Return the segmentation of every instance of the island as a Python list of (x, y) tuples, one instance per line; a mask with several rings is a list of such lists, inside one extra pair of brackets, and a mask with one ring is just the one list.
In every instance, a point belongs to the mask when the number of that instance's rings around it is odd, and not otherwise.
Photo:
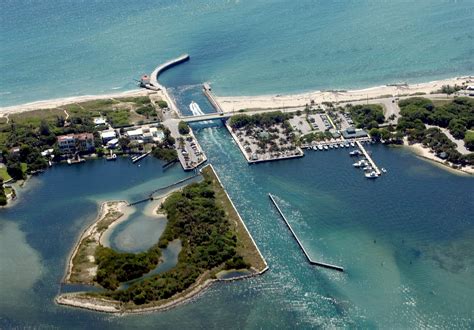
[[(71, 255), (64, 280), (65, 283), (92, 285), (104, 289), (100, 291), (64, 293), (56, 297), (56, 302), (59, 304), (112, 313), (136, 313), (170, 308), (184, 302), (203, 290), (213, 282), (234, 280), (262, 274), (268, 269), (267, 264), (211, 165), (201, 168), (202, 181), (189, 184), (185, 187), (161, 197), (157, 215), (161, 214), (166, 216), (167, 222), (166, 228), (157, 242), (147, 250), (139, 253), (125, 253), (116, 251), (103, 245), (102, 237), (113, 225), (123, 217), (128, 204), (123, 201), (113, 201), (103, 203), (96, 221), (83, 232)], [(146, 275), (161, 263), (161, 250), (174, 240), (180, 240), (182, 245), (177, 264), (170, 270), (148, 276)], [(122, 286), (125, 282), (138, 279), (128, 286)]]

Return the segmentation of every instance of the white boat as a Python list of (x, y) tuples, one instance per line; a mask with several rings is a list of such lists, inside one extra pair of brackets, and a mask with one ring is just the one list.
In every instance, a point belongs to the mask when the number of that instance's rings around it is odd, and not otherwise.
[(355, 146), (354, 142), (350, 142), (350, 146), (352, 147), (356, 147)]
[(344, 146), (345, 148), (349, 148), (351, 146), (347, 143), (345, 143)]
[(323, 148), (325, 149), (323, 150), (327, 150), (330, 148), (326, 145), (325, 144)]
[(381, 170), (383, 173), (387, 173), (387, 170), (385, 168), (381, 168)]
[(352, 156), (357, 156), (361, 154), (359, 150), (354, 150), (350, 152), (349, 155)]
[(338, 144), (335, 144), (334, 147), (336, 149), (340, 148), (339, 147)]
[(369, 179), (374, 179), (378, 177), (377, 173), (375, 171), (371, 171), (373, 172), (367, 173), (366, 172), (365, 177)]
[(319, 150), (323, 150), (324, 149), (322, 145), (318, 145), (317, 147)]
[(341, 143), (338, 145), (342, 148), (345, 146), (343, 145), (345, 144)]
[(357, 161), (359, 162), (353, 163), (353, 165), (354, 167), (359, 168), (363, 166), (362, 161)]
[(117, 159), (117, 155), (114, 153), (113, 153), (108, 156), (106, 158), (107, 161), (115, 161)]
[(317, 147), (316, 146), (312, 146), (311, 149), (315, 151), (317, 151)]

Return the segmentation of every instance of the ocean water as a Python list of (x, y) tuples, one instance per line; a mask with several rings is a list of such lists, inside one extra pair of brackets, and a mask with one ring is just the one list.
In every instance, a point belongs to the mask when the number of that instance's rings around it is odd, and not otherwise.
[(260, 1), (238, 0), (179, 1), (71, 0), (3, 0), (0, 4), (0, 106), (67, 96), (118, 92), (135, 88), (134, 80), (144, 73), (150, 73), (158, 64), (184, 53), (191, 54), (191, 61), (163, 74), (162, 80), (169, 86), (194, 85), (209, 81), (218, 95), (255, 95), (263, 93), (285, 93), (316, 89), (365, 87), (402, 81), (418, 82), (474, 73), (474, 2), (470, 0), (362, 1), (285, 0)]
[[(52, 300), (61, 289), (60, 283), (68, 256), (79, 234), (96, 217), (97, 201), (112, 199), (138, 200), (158, 188), (188, 176), (177, 165), (162, 173), (161, 162), (147, 157), (139, 167), (124, 159), (114, 162), (96, 161), (74, 166), (56, 166), (31, 181), (14, 207), (0, 211), (0, 328), (21, 327), (116, 328), (155, 327), (184, 328), (311, 328), (321, 326), (368, 328), (382, 327), (399, 328), (428, 327), (453, 328), (471, 328), (474, 324), (474, 281), (473, 178), (455, 175), (416, 157), (405, 150), (373, 145), (369, 147), (376, 162), (388, 170), (387, 174), (374, 181), (366, 180), (359, 170), (354, 169), (347, 150), (308, 153), (301, 159), (248, 166), (228, 132), (217, 121), (210, 127), (199, 125), (196, 135), (268, 262), (270, 270), (262, 276), (244, 281), (216, 284), (189, 303), (165, 312), (133, 316), (115, 316), (56, 306)], [(344, 266), (347, 272), (341, 273), (310, 266), (266, 195), (273, 193), (312, 258)]]

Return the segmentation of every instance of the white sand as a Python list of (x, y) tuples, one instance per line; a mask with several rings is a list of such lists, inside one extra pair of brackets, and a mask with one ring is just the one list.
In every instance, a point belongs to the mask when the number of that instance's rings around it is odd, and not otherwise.
[(90, 95), (78, 96), (46, 100), (17, 105), (5, 107), (0, 107), (0, 115), (12, 114), (17, 113), (42, 109), (49, 109), (58, 107), (63, 106), (69, 104), (102, 99), (115, 98), (128, 97), (145, 96), (149, 94), (150, 90), (140, 89), (138, 90), (133, 90), (125, 92), (108, 94), (96, 95)]
[(474, 167), (465, 166), (460, 169), (456, 169), (451, 167), (452, 164), (448, 163), (444, 160), (441, 159), (431, 152), (429, 148), (425, 147), (419, 143), (409, 145), (405, 137), (404, 145), (417, 155), (422, 158), (426, 159), (440, 165), (440, 169), (441, 168), (448, 170), (453, 173), (467, 175), (465, 174), (474, 175)]
[(444, 85), (455, 85), (470, 84), (474, 81), (474, 77), (471, 76), (467, 77), (459, 77), (448, 79), (404, 86), (379, 86), (360, 90), (338, 91), (318, 91), (289, 95), (272, 95), (250, 96), (243, 96), (215, 97), (224, 111), (225, 112), (237, 111), (241, 109), (260, 109), (290, 107), (304, 106), (305, 104), (309, 104), (312, 99), (315, 103), (330, 102), (344, 102), (379, 98), (386, 95), (391, 95), (395, 96), (399, 95), (419, 93), (424, 93), (429, 94), (438, 90)]

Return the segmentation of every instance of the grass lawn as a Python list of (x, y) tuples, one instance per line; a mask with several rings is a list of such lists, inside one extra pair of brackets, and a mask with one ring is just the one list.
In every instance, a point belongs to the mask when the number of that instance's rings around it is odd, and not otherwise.
[(7, 168), (3, 166), (1, 167), (0, 168), (0, 176), (3, 180), (4, 182), (10, 180), (11, 178), (11, 177), (7, 172)]

